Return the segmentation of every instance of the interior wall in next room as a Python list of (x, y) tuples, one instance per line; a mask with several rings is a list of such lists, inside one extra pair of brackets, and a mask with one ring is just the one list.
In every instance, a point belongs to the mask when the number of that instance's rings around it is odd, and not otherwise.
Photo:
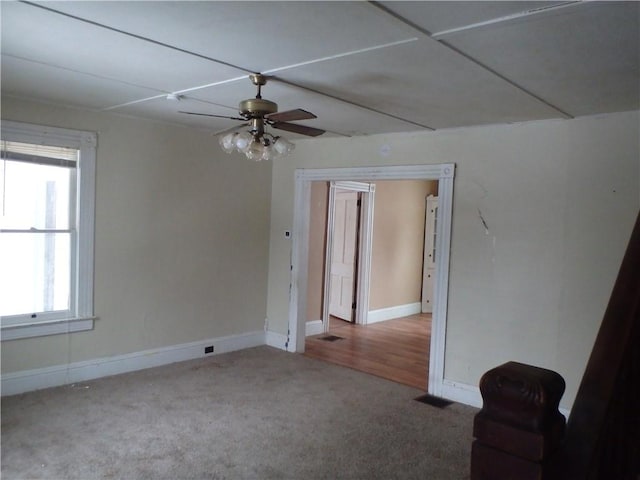
[(377, 181), (376, 184), (372, 254), (371, 265), (370, 302), (369, 310), (375, 310), (421, 302), (422, 271), (424, 243), (426, 197), (431, 194), (437, 195), (437, 181), (410, 180)]

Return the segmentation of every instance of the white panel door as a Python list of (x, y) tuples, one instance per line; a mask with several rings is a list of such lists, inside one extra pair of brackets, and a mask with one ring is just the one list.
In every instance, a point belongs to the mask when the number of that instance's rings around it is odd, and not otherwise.
[(330, 291), (329, 314), (348, 321), (352, 321), (353, 315), (354, 288), (355, 268), (357, 249), (358, 215), (358, 193), (351, 191), (336, 191), (335, 197), (333, 246), (331, 254), (331, 274)]

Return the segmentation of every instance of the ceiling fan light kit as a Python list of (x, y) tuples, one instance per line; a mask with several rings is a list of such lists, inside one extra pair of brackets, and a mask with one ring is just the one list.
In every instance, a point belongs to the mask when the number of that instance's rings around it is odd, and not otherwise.
[(259, 138), (253, 130), (243, 131), (232, 131), (219, 136), (219, 144), (226, 153), (231, 153), (235, 150), (245, 154), (248, 158), (256, 161), (267, 160), (283, 157), (289, 154), (295, 147), (293, 143), (284, 138), (279, 136), (275, 137), (268, 133), (264, 132)]
[(230, 117), (218, 115), (192, 112), (180, 112), (190, 114), (225, 118), (247, 122), (240, 127), (222, 133), (219, 137), (219, 144), (226, 153), (237, 151), (244, 153), (248, 158), (255, 161), (270, 160), (286, 156), (294, 149), (295, 145), (283, 137), (273, 135), (265, 130), (267, 126), (313, 137), (323, 134), (325, 130), (292, 123), (288, 121), (318, 118), (314, 114), (302, 109), (296, 109), (278, 113), (278, 107), (276, 103), (261, 97), (261, 87), (266, 84), (266, 77), (260, 74), (253, 74), (248, 77), (257, 88), (257, 94), (255, 98), (241, 101), (239, 105), (239, 117)]

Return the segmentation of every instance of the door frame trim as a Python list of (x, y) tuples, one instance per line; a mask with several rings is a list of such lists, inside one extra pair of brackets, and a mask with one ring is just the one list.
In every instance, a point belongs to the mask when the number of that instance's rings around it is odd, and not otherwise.
[(428, 383), (428, 393), (440, 397), (443, 392), (445, 365), (445, 353), (450, 251), (455, 163), (428, 165), (359, 167), (315, 169), (295, 169), (295, 182), (290, 296), (289, 305), (289, 337), (287, 343), (287, 351), (304, 353), (305, 343), (307, 279), (308, 269), (311, 181), (365, 181), (418, 179), (438, 181), (439, 213), (436, 241), (436, 275), (434, 287), (434, 299)]
[(356, 274), (356, 306), (354, 320), (355, 324), (366, 324), (369, 308), (370, 271), (371, 263), (372, 236), (375, 184), (363, 182), (345, 181), (330, 181), (328, 203), (325, 256), (325, 275), (323, 289), (323, 303), (322, 312), (323, 332), (327, 333), (329, 329), (329, 304), (331, 273), (331, 253), (333, 249), (335, 202), (335, 190), (345, 190), (362, 193), (362, 198), (359, 233), (357, 240), (358, 248), (358, 268)]

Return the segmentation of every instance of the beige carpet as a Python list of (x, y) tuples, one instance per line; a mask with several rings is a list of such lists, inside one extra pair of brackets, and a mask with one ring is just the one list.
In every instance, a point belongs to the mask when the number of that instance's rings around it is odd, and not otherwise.
[(406, 479), (448, 480), (468, 479), (473, 415), (477, 409), (456, 404), (440, 409), (412, 400), (424, 392), (372, 376), (265, 346), (82, 383), (2, 398), (2, 479)]

